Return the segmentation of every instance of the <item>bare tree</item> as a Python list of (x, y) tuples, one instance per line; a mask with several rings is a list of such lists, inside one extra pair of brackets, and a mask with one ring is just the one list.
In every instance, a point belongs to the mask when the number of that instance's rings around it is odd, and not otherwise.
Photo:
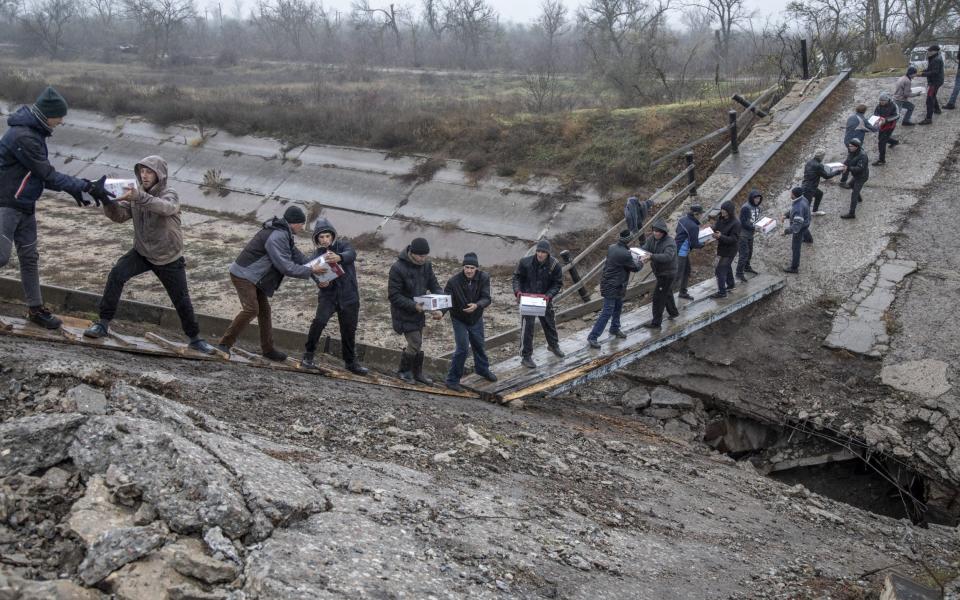
[(822, 54), (824, 72), (835, 72), (841, 62), (849, 60), (849, 53), (844, 51), (857, 46), (853, 43), (854, 38), (862, 33), (854, 26), (853, 12), (844, 0), (796, 0), (788, 4), (787, 11), (788, 15), (800, 21), (812, 33), (814, 44)]
[(153, 55), (155, 59), (168, 57), (169, 53), (172, 34), (186, 24), (188, 20), (196, 16), (193, 0), (124, 0), (126, 11), (139, 24), (141, 31), (153, 38)]
[(541, 12), (537, 19), (536, 24), (537, 28), (541, 30), (545, 38), (548, 54), (552, 59), (556, 47), (557, 37), (564, 34), (569, 30), (568, 17), (568, 10), (561, 0), (543, 0), (541, 4)]
[(422, 17), (427, 26), (437, 40), (441, 39), (444, 32), (448, 26), (446, 19), (446, 12), (443, 7), (440, 0), (423, 0), (422, 5)]
[(358, 0), (352, 4), (352, 16), (355, 23), (362, 27), (377, 30), (382, 34), (383, 31), (390, 31), (393, 35), (396, 49), (398, 53), (401, 49), (402, 39), (399, 24), (406, 10), (392, 3), (385, 8), (374, 7), (370, 5), (369, 0)]
[(117, 0), (86, 0), (86, 4), (96, 19), (103, 25), (109, 28), (113, 25), (114, 21), (119, 15), (119, 8)]
[(958, 10), (959, 6), (957, 0), (903, 0), (907, 33), (904, 48), (910, 48), (935, 33), (936, 27), (944, 22), (952, 10)]
[(462, 45), (464, 53), (464, 65), (475, 63), (479, 57), (483, 45), (494, 32), (497, 25), (499, 16), (495, 9), (485, 0), (452, 0), (449, 4), (445, 5), (446, 20), (457, 36)]
[(32, 5), (27, 10), (20, 18), (21, 25), (31, 36), (35, 37), (44, 50), (52, 58), (59, 58), (63, 49), (63, 40), (67, 23), (77, 15), (78, 8), (74, 0), (39, 0)]
[(321, 16), (322, 10), (313, 0), (260, 0), (255, 8), (251, 18), (254, 23), (278, 51), (287, 43), (291, 45), (295, 57), (301, 59), (304, 55), (304, 44), (313, 31), (314, 25)]
[(707, 12), (719, 26), (719, 36), (720, 40), (719, 49), (720, 56), (725, 60), (727, 58), (734, 29), (752, 18), (752, 12), (746, 10), (743, 0), (697, 0), (688, 4)]

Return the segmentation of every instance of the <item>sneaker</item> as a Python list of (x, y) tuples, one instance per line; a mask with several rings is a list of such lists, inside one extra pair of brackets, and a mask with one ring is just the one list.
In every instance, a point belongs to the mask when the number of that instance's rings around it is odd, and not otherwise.
[(798, 269), (788, 267), (783, 269), (783, 272), (793, 274), (798, 274)]
[(911, 121), (904, 121), (904, 122), (900, 124), (903, 126), (913, 126), (917, 124)]
[(839, 218), (844, 219), (853, 219), (855, 218), (855, 214), (847, 213), (848, 214), (844, 214)]
[(209, 344), (206, 340), (200, 339), (196, 339), (189, 342), (188, 347), (192, 350), (208, 355), (212, 355), (216, 353), (216, 350), (213, 345)]
[(453, 391), (461, 393), (466, 391), (459, 383), (453, 382), (445, 382), (445, 387)]
[(823, 216), (827, 214), (825, 211), (821, 210), (817, 210), (812, 213), (815, 216)]
[(878, 160), (880, 159), (873, 161), (870, 166), (882, 166), (886, 164), (886, 160)]
[(479, 376), (485, 379), (490, 382), (494, 382), (498, 381), (498, 379), (496, 375), (491, 372), (487, 371), (489, 372), (482, 373), (478, 373)]
[(218, 344), (215, 346), (217, 350), (226, 354), (229, 355), (231, 354), (231, 346), (224, 344)]
[(601, 346), (597, 340), (592, 338), (588, 338), (587, 341), (588, 345), (592, 348), (596, 349), (600, 349), (602, 347)]
[(319, 370), (315, 362), (315, 356), (313, 352), (305, 352), (300, 362), (300, 367), (307, 370)]
[(852, 185), (844, 181), (840, 181), (838, 185), (842, 188), (847, 189), (851, 189)]
[(626, 333), (621, 330), (617, 329), (619, 330), (614, 330), (610, 332), (613, 336), (621, 339), (625, 339), (629, 336)]
[(53, 330), (61, 327), (62, 321), (51, 313), (45, 306), (38, 306), (28, 308), (28, 320), (47, 329)]
[(928, 125), (932, 124), (932, 119), (930, 118), (926, 118), (916, 124), (919, 125)]
[(533, 369), (537, 368), (537, 364), (533, 361), (532, 357), (527, 356), (522, 358), (521, 365), (527, 368)]
[(942, 114), (942, 111), (940, 107), (935, 107), (934, 110), (934, 114)]
[(558, 357), (561, 358), (565, 357), (565, 353), (557, 346), (548, 346), (549, 351), (551, 352)]
[(747, 283), (747, 279), (746, 278), (743, 274), (739, 274), (737, 277), (737, 279), (744, 283)]
[(675, 314), (672, 314), (668, 315), (668, 320), (673, 321), (675, 320), (679, 317), (679, 313)]
[(735, 283), (730, 283), (728, 284), (727, 285), (726, 290), (729, 291), (735, 289), (736, 285)]
[(108, 327), (99, 322), (95, 322), (83, 332), (83, 337), (97, 339), (105, 337), (108, 335)]
[(287, 356), (285, 353), (275, 350), (270, 350), (272, 351), (262, 353), (262, 356), (267, 359), (276, 362), (282, 362), (286, 360)]
[(760, 273), (759, 272), (753, 269), (752, 266), (749, 266), (745, 267), (744, 272), (747, 273), (758, 275)]
[(681, 291), (678, 295), (678, 298), (688, 300), (692, 300), (694, 299), (690, 294), (685, 291)]
[(716, 293), (710, 295), (709, 298), (716, 299), (721, 299), (726, 297), (728, 295), (724, 292), (714, 292)]
[(950, 110), (954, 110), (956, 107), (954, 103), (946, 103), (942, 108)]
[(361, 376), (365, 376), (369, 374), (369, 369), (363, 366), (359, 363), (351, 363), (346, 365), (346, 369), (353, 374)]
[(655, 323), (652, 321), (643, 324), (642, 327), (650, 329), (657, 329), (657, 330), (661, 329), (661, 323)]

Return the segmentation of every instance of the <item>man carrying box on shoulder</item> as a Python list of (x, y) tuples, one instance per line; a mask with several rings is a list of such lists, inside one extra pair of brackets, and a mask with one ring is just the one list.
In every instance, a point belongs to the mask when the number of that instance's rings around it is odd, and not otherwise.
[(483, 310), (491, 304), (490, 277), (486, 272), (480, 270), (477, 255), (471, 252), (464, 255), (462, 266), (462, 271), (449, 279), (444, 289), (444, 293), (451, 296), (452, 306), (450, 313), (456, 346), (445, 382), (447, 388), (459, 392), (464, 390), (460, 385), (468, 352), (472, 349), (473, 353), (475, 373), (491, 382), (497, 381), (497, 377), (490, 371), (489, 362), (485, 349)]
[(520, 260), (513, 275), (513, 291), (519, 303), (522, 294), (535, 294), (545, 296), (547, 304), (545, 314), (538, 317), (527, 315), (521, 316), (521, 364), (530, 369), (538, 367), (532, 358), (535, 320), (539, 318), (550, 352), (561, 358), (566, 355), (560, 350), (552, 299), (560, 292), (562, 285), (562, 268), (558, 260), (550, 255), (551, 247), (547, 240), (541, 240), (537, 243), (534, 255), (525, 257)]
[(319, 340), (330, 318), (336, 313), (338, 319), (340, 334), (341, 355), (348, 371), (361, 376), (368, 374), (368, 370), (357, 361), (355, 339), (359, 319), (360, 299), (355, 264), (357, 253), (348, 241), (337, 237), (337, 231), (328, 219), (320, 217), (314, 225), (313, 241), (317, 249), (313, 260), (322, 259), (329, 270), (337, 269), (342, 274), (331, 280), (318, 281), (318, 304), (316, 314), (310, 327), (301, 366), (307, 369), (317, 369), (314, 358)]
[[(429, 260), (430, 246), (425, 238), (416, 238), (401, 252), (389, 271), (388, 296), (390, 304), (393, 329), (405, 337), (406, 345), (402, 352), (397, 377), (410, 384), (417, 382), (427, 385), (432, 385), (433, 381), (423, 374), (424, 354), (422, 350), (423, 330), (426, 324), (424, 313), (426, 308), (413, 298), (430, 293), (439, 295), (442, 291)], [(442, 319), (444, 313), (434, 310), (431, 317), (436, 320)]]
[(628, 337), (620, 328), (620, 321), (625, 295), (630, 273), (639, 271), (641, 266), (635, 261), (628, 244), (632, 237), (630, 229), (620, 232), (618, 242), (609, 246), (600, 284), (600, 290), (603, 301), (602, 309), (587, 339), (589, 346), (596, 349), (601, 348), (598, 339), (610, 321), (610, 334), (621, 339)]
[(669, 236), (666, 222), (662, 219), (658, 219), (652, 224), (653, 237), (647, 239), (642, 249), (650, 254), (644, 260), (650, 262), (652, 271), (656, 278), (657, 284), (652, 296), (652, 320), (643, 326), (652, 329), (660, 329), (662, 322), (663, 310), (667, 310), (669, 319), (673, 321), (679, 314), (672, 292), (673, 281), (677, 272), (677, 247), (674, 239)]

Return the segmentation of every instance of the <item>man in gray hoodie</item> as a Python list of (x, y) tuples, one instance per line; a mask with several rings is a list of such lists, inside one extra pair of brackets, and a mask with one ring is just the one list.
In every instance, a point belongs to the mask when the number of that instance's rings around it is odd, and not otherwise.
[(110, 272), (99, 306), (99, 320), (86, 330), (83, 335), (89, 338), (101, 338), (107, 336), (109, 325), (116, 313), (125, 283), (134, 277), (150, 271), (157, 276), (175, 307), (184, 332), (190, 339), (189, 348), (207, 354), (214, 354), (214, 348), (199, 336), (199, 327), (195, 317), (188, 289), (183, 252), (179, 199), (176, 191), (167, 186), (167, 162), (159, 156), (148, 156), (135, 165), (134, 172), (139, 185), (130, 188), (114, 202), (104, 204), (103, 209), (106, 216), (117, 224), (132, 220), (134, 231), (134, 247), (120, 258)]

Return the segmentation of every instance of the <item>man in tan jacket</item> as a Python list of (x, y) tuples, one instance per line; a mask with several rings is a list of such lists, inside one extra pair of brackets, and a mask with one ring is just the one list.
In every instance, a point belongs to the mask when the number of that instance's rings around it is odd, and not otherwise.
[(209, 343), (199, 337), (199, 328), (193, 309), (188, 290), (182, 239), (179, 198), (177, 192), (167, 186), (167, 162), (159, 156), (148, 156), (135, 165), (134, 171), (139, 185), (128, 189), (115, 203), (105, 204), (103, 208), (107, 217), (118, 224), (132, 219), (134, 228), (134, 247), (120, 258), (110, 272), (99, 306), (99, 321), (83, 332), (85, 337), (100, 338), (107, 335), (110, 322), (114, 318), (125, 283), (134, 277), (151, 270), (155, 274), (167, 292), (176, 309), (185, 333), (190, 339), (189, 348), (207, 354), (216, 352)]

